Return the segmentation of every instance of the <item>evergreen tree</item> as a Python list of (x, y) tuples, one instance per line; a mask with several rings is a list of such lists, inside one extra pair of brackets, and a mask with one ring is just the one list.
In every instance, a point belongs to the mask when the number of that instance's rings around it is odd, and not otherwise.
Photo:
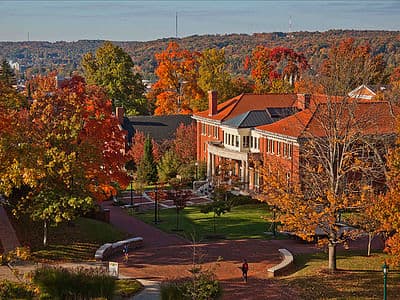
[(9, 63), (4, 59), (1, 64), (0, 80), (4, 82), (7, 86), (12, 86), (15, 82), (15, 75)]
[(141, 181), (148, 183), (155, 183), (157, 180), (157, 169), (153, 154), (153, 147), (152, 142), (149, 136), (146, 139), (144, 147), (144, 154), (142, 159), (140, 162), (138, 169), (138, 176)]

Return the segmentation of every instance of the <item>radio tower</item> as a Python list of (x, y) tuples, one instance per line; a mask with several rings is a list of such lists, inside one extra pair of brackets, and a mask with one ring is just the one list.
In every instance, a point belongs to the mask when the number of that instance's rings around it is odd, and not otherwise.
[(293, 17), (289, 16), (289, 26), (288, 33), (287, 37), (292, 38), (293, 38), (292, 31), (292, 18)]
[(175, 21), (176, 25), (175, 23), (175, 35), (177, 39), (178, 37), (178, 12), (176, 12)]

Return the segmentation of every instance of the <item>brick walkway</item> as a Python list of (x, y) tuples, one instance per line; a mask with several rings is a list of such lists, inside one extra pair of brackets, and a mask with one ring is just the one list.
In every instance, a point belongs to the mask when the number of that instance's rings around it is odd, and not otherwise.
[[(144, 238), (144, 247), (131, 253), (127, 264), (122, 264), (122, 256), (116, 259), (121, 262), (121, 274), (132, 277), (156, 281), (164, 281), (173, 279), (184, 278), (190, 276), (189, 270), (193, 264), (194, 247), (196, 252), (195, 260), (205, 269), (213, 269), (224, 288), (224, 299), (283, 299), (297, 299), (297, 293), (293, 289), (283, 286), (279, 281), (268, 279), (266, 271), (268, 267), (272, 266), (281, 261), (278, 250), (280, 248), (286, 248), (294, 253), (318, 251), (315, 246), (291, 240), (276, 240), (272, 241), (262, 240), (227, 240), (211, 243), (201, 243), (194, 246), (188, 241), (175, 235), (165, 233), (126, 214), (124, 210), (118, 207), (111, 206), (109, 202), (103, 205), (110, 209), (110, 220), (112, 224), (121, 230), (128, 232), (134, 236), (140, 236)], [(243, 258), (247, 258), (249, 265), (249, 280), (247, 284), (242, 282), (240, 267)], [(223, 257), (221, 262), (216, 263), (219, 257)]]
[(20, 246), (20, 244), (16, 235), (15, 231), (10, 222), (8, 218), (7, 214), (2, 206), (0, 204), (0, 239), (5, 252), (11, 251), (12, 250)]

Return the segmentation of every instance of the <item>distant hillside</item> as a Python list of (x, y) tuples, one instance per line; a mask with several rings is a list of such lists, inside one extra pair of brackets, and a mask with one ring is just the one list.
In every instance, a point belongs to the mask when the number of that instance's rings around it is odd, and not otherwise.
[[(289, 36), (284, 32), (264, 33), (259, 33), (251, 35), (243, 34), (212, 35), (192, 36), (179, 39), (163, 39), (145, 42), (114, 42), (131, 54), (138, 69), (147, 79), (154, 79), (154, 70), (156, 66), (154, 54), (166, 48), (169, 40), (177, 40), (183, 48), (200, 51), (209, 48), (225, 48), (226, 55), (230, 70), (236, 74), (244, 74), (243, 61), (257, 45), (264, 45), (268, 47), (284, 46), (304, 53), (313, 67), (317, 67), (321, 60), (325, 57), (330, 46), (343, 38), (352, 37), (360, 43), (368, 42), (375, 54), (382, 53), (389, 66), (400, 65), (400, 31), (368, 31), (346, 30), (332, 30), (324, 32), (294, 32)], [(32, 73), (45, 72), (51, 69), (57, 69), (62, 73), (67, 74), (72, 71), (78, 69), (82, 55), (87, 52), (96, 50), (103, 42), (98, 40), (81, 40), (76, 42), (0, 42), (0, 58), (10, 59), (26, 66), (31, 66)]]

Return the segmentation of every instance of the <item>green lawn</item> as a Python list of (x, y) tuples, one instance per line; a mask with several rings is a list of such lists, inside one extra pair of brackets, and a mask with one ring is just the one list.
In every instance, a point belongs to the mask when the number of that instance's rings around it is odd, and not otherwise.
[(30, 245), (32, 250), (32, 258), (39, 260), (58, 260), (67, 261), (94, 260), (94, 254), (98, 247), (104, 243), (124, 239), (126, 235), (117, 230), (109, 224), (91, 219), (83, 218), (79, 218), (69, 224), (63, 223), (55, 227), (50, 227), (48, 231), (48, 245), (45, 249), (42, 244), (43, 238), (43, 232), (42, 223), (34, 222), (21, 218), (16, 220), (13, 220), (17, 233), (22, 245)]
[[(266, 238), (264, 232), (270, 230), (271, 224), (262, 218), (264, 216), (270, 217), (270, 213), (266, 204), (250, 204), (233, 207), (231, 211), (216, 218), (216, 228), (217, 234), (223, 235), (228, 239), (255, 238)], [(204, 214), (200, 212), (200, 207), (194, 206), (184, 208), (180, 215), (180, 224), (179, 228), (184, 230), (178, 233), (190, 239), (194, 233), (197, 240), (203, 240), (208, 235), (213, 235), (213, 213)], [(163, 209), (159, 211), (161, 223), (156, 226), (167, 232), (175, 232), (176, 224), (176, 209)], [(154, 211), (148, 211), (144, 213), (135, 213), (134, 216), (149, 224), (153, 224), (154, 218)]]
[[(301, 299), (382, 299), (383, 295), (383, 278), (382, 265), (384, 261), (388, 256), (381, 253), (373, 253), (372, 257), (367, 257), (363, 254), (357, 253), (345, 252), (338, 255), (337, 266), (339, 270), (336, 274), (329, 274), (326, 270), (328, 261), (327, 254), (323, 253), (295, 256), (295, 263), (298, 271), (288, 276), (280, 279), (292, 287), (296, 287), (300, 292)], [(400, 294), (400, 287), (398, 283), (400, 279), (400, 274), (398, 269), (391, 268), (388, 277), (388, 299), (397, 299)]]

